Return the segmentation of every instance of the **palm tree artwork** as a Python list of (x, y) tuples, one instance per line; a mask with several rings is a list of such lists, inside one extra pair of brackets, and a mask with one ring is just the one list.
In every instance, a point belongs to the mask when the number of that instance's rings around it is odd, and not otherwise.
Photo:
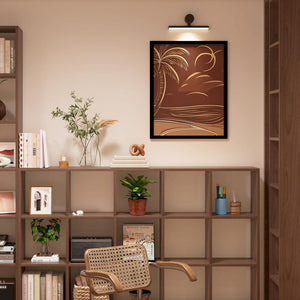
[(225, 109), (227, 100), (226, 98), (225, 85), (226, 81), (225, 58), (227, 54), (226, 48), (224, 43), (197, 43), (179, 42), (173, 43), (153, 42), (153, 72), (152, 85), (153, 91), (152, 108), (153, 116), (151, 116), (153, 123), (153, 128), (152, 137), (216, 137), (225, 138), (227, 133), (226, 126), (227, 126)]

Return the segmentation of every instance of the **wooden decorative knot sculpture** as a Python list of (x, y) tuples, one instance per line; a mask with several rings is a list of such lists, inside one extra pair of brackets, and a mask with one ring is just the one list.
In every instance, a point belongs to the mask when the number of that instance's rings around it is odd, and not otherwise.
[(133, 144), (129, 147), (129, 151), (131, 155), (136, 156), (140, 155), (144, 156), (145, 154), (144, 147), (146, 146), (143, 144)]

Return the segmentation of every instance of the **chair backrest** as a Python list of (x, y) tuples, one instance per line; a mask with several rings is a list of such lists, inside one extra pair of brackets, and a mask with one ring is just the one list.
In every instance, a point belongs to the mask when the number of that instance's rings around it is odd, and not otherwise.
[[(110, 272), (117, 276), (123, 287), (124, 292), (125, 291), (144, 288), (150, 285), (151, 279), (147, 254), (144, 246), (137, 244), (132, 245), (88, 249), (85, 253), (85, 258), (86, 270)], [(99, 279), (90, 279), (91, 287), (99, 294), (110, 294), (115, 292), (113, 286), (107, 281)]]

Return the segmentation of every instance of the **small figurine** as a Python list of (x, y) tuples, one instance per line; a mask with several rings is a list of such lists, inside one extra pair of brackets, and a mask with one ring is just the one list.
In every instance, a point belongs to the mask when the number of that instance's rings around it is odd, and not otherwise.
[(145, 154), (144, 147), (146, 146), (143, 144), (133, 144), (129, 147), (129, 151), (132, 156), (136, 156), (140, 155), (144, 156)]

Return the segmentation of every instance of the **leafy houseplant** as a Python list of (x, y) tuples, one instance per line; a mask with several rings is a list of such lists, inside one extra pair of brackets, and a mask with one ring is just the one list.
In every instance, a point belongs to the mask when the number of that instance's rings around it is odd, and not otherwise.
[(49, 248), (49, 241), (57, 241), (60, 237), (60, 228), (61, 220), (59, 219), (50, 219), (48, 220), (48, 224), (41, 224), (43, 223), (43, 219), (33, 219), (31, 222), (31, 229), (34, 242), (35, 241), (41, 243), (42, 247), (42, 251), (41, 251), (40, 255), (46, 256), (51, 255)]
[(147, 196), (150, 197), (151, 193), (147, 190), (146, 186), (150, 183), (155, 183), (154, 179), (149, 181), (147, 177), (143, 175), (137, 176), (137, 178), (133, 178), (132, 174), (128, 174), (128, 176), (126, 176), (122, 179), (120, 180), (122, 185), (129, 189), (128, 200), (130, 212), (130, 214), (135, 215), (144, 215), (145, 213), (146, 206)]
[[(93, 98), (88, 98), (84, 101), (82, 97), (77, 97), (73, 90), (70, 94), (75, 103), (70, 105), (67, 111), (64, 111), (57, 107), (51, 112), (52, 118), (59, 117), (67, 123), (67, 128), (68, 132), (74, 134), (75, 138), (79, 139), (81, 146), (82, 144), (83, 150), (82, 155), (79, 164), (85, 166), (88, 164), (87, 155), (89, 146), (94, 137), (98, 136), (96, 147), (96, 155), (98, 154), (101, 163), (101, 156), (99, 148), (99, 137), (101, 130), (115, 123), (118, 120), (100, 120), (99, 114), (97, 112), (90, 120), (88, 116), (88, 111), (91, 106), (93, 102)], [(96, 157), (93, 159), (96, 160)], [(93, 161), (90, 162), (93, 164)]]

